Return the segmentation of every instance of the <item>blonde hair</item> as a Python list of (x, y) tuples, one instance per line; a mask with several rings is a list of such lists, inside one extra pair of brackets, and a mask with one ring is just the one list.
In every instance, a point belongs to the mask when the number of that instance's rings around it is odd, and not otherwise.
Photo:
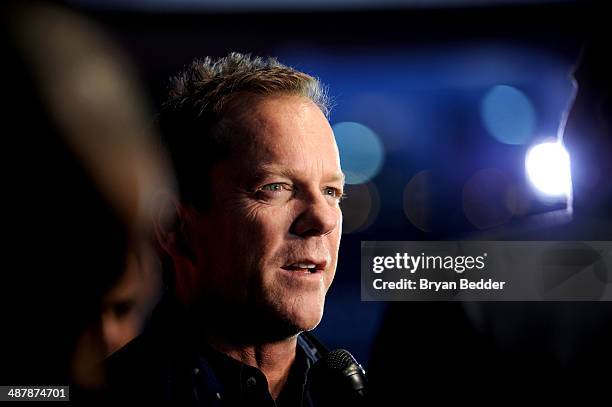
[(182, 72), (171, 79), (168, 98), (162, 107), (159, 117), (159, 121), (164, 143), (168, 150), (173, 161), (181, 199), (199, 209), (205, 209), (210, 202), (209, 175), (213, 165), (231, 154), (232, 142), (232, 128), (226, 124), (236, 119), (229, 113), (235, 106), (247, 106), (254, 98), (287, 95), (297, 95), (307, 98), (316, 104), (327, 117), (329, 115), (330, 105), (326, 89), (317, 78), (282, 64), (274, 58), (264, 58), (233, 52), (224, 57), (215, 59), (209, 57), (195, 60)]

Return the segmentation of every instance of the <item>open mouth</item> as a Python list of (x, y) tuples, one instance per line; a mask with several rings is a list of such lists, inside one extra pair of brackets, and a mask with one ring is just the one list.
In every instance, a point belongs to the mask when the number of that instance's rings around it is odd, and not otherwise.
[(294, 263), (288, 264), (281, 267), (283, 269), (292, 272), (308, 274), (312, 274), (324, 271), (325, 263), (305, 262), (296, 262)]

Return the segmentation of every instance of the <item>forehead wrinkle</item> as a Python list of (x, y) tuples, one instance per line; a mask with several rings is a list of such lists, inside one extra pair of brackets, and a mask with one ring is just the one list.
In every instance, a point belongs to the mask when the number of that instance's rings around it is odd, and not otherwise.
[[(251, 109), (245, 109), (233, 117), (233, 127), (237, 133), (233, 150), (238, 165), (248, 172), (246, 179), (260, 178), (270, 175), (277, 175), (292, 179), (306, 179), (313, 173), (320, 173), (320, 180), (327, 182), (344, 181), (339, 164), (328, 167), (325, 157), (333, 151), (335, 164), (338, 158), (334, 135), (327, 120), (322, 113), (320, 119), (325, 121), (328, 129), (322, 128), (313, 107), (320, 112), (319, 108), (307, 99), (298, 100), (298, 104), (286, 103), (278, 98), (259, 99)], [(313, 150), (318, 152), (313, 158)], [(290, 96), (295, 102), (295, 96)]]
[[(271, 148), (275, 148), (279, 143), (274, 143), (274, 138), (281, 138), (288, 134), (300, 133), (305, 136), (297, 140), (299, 144), (304, 143), (319, 143), (321, 134), (310, 134), (313, 121), (317, 120), (314, 116), (320, 115), (320, 119), (327, 125), (329, 131), (326, 135), (335, 141), (332, 130), (327, 119), (316, 104), (306, 97), (288, 94), (263, 97), (252, 97), (253, 104), (234, 109), (225, 120), (233, 122), (232, 127), (244, 136), (249, 138), (260, 137), (268, 139)], [(260, 144), (255, 142), (240, 144)], [(300, 102), (296, 104), (289, 101), (297, 101)]]

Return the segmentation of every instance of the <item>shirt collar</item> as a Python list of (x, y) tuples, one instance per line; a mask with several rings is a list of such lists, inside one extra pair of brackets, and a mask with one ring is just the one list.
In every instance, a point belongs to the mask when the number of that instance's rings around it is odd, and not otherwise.
[(259, 403), (278, 407), (289, 406), (302, 406), (307, 387), (307, 378), (311, 363), (304, 350), (298, 345), (296, 351), (296, 356), (291, 368), (287, 381), (275, 403), (268, 390), (268, 382), (263, 372), (256, 368), (243, 363), (231, 357), (206, 346), (202, 353), (202, 361), (210, 366), (223, 389), (223, 397), (232, 401), (252, 404)]

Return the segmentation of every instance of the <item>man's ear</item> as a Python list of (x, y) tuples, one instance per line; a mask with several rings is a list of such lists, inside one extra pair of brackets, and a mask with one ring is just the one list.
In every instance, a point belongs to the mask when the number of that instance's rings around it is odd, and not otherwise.
[(154, 218), (154, 226), (156, 245), (161, 255), (166, 255), (176, 260), (177, 257), (186, 257), (190, 260), (194, 260), (193, 250), (188, 243), (189, 239), (189, 230), (188, 225), (192, 216), (192, 209), (188, 206), (183, 204), (173, 192), (165, 192), (160, 194), (158, 201), (159, 205)]
[(191, 233), (196, 212), (191, 206), (182, 204), (175, 194), (169, 193), (158, 199), (159, 207), (156, 213), (154, 224), (156, 245), (162, 258), (166, 257), (171, 260), (173, 269), (175, 290), (179, 299), (186, 304), (192, 303), (197, 298), (200, 278), (196, 263), (196, 259)]

